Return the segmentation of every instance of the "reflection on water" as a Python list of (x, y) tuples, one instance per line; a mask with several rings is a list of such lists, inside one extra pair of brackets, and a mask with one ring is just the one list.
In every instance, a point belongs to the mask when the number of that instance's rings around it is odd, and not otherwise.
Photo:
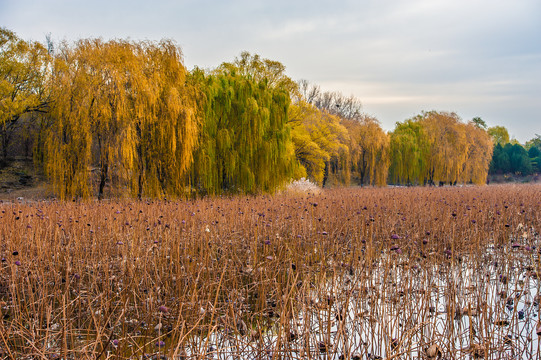
[(284, 296), (280, 317), (273, 317), (264, 331), (245, 322), (250, 317), (240, 310), (226, 323), (219, 324), (209, 337), (192, 337), (181, 345), (171, 340), (164, 341), (162, 349), (149, 357), (180, 358), (239, 359), (467, 359), (479, 358), (494, 359), (533, 359), (538, 357), (539, 338), (537, 332), (539, 308), (539, 284), (536, 267), (539, 257), (533, 250), (520, 247), (496, 250), (491, 246), (485, 253), (467, 258), (450, 258), (437, 266), (426, 257), (428, 266), (422, 266), (422, 261), (411, 265), (395, 251), (382, 254), (380, 262), (364, 269), (339, 273), (324, 282), (310, 284), (309, 296)]

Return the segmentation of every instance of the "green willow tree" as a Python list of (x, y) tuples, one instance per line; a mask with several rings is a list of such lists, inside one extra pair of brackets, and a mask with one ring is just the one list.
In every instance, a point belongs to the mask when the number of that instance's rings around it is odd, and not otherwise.
[(201, 129), (199, 146), (194, 155), (191, 182), (198, 192), (206, 194), (220, 194), (226, 192), (245, 192), (249, 193), (272, 192), (291, 178), (295, 166), (288, 119), (288, 110), (290, 103), (289, 91), (278, 82), (262, 74), (260, 70), (249, 70), (236, 64), (224, 63), (215, 73), (207, 74), (197, 69), (192, 72), (192, 81), (198, 84), (202, 95), (198, 105), (204, 122)]
[(286, 75), (285, 70), (285, 66), (281, 63), (277, 61), (263, 58), (256, 54), (252, 55), (247, 51), (243, 51), (232, 63), (224, 63), (221, 67), (222, 69), (229, 68), (229, 69), (233, 68), (241, 75), (249, 78), (256, 82), (265, 82), (267, 88), (280, 89), (288, 92), (291, 97), (296, 96), (299, 91), (299, 85)]
[(425, 168), (424, 160), (428, 155), (428, 137), (424, 128), (419, 122), (410, 119), (401, 123), (397, 122), (394, 130), (390, 135), (390, 156), (391, 160), (390, 171), (390, 181), (393, 183), (398, 183), (410, 185), (415, 184), (423, 184), (425, 180), (426, 169)]
[(510, 137), (507, 129), (503, 126), (496, 126), (488, 128), (488, 133), (493, 141), (495, 145), (499, 143), (502, 147), (504, 146), (508, 143), (510, 142)]

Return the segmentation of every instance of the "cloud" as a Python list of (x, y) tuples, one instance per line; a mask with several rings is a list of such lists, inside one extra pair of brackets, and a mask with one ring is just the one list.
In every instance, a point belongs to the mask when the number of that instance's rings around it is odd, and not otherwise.
[(320, 22), (322, 21), (312, 20), (298, 19), (295, 19), (284, 22), (286, 23), (276, 28), (268, 29), (262, 34), (262, 38), (274, 41), (277, 40), (289, 40), (294, 37), (309, 36), (313, 34), (316, 30), (325, 25)]
[(54, 39), (100, 36), (107, 38), (128, 36), (134, 39), (174, 38), (181, 45), (188, 66), (214, 67), (225, 61), (230, 61), (244, 50), (284, 63), (293, 79), (307, 79), (330, 89), (358, 96), (365, 104), (365, 109), (391, 125), (422, 110), (432, 109), (455, 110), (465, 118), (473, 114), (484, 115), (489, 123), (500, 121), (524, 141), (535, 133), (541, 133), (540, 123), (541, 71), (541, 1), (537, 0), (339, 0), (297, 0), (231, 0), (131, 1), (23, 0), (2, 0), (0, 4), (0, 22), (25, 38), (44, 40), (45, 34), (51, 32)]

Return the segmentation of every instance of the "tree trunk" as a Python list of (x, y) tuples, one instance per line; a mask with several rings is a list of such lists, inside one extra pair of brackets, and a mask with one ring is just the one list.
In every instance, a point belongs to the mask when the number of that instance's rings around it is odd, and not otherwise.
[(143, 182), (142, 165), (139, 173), (138, 182), (138, 193), (137, 198), (140, 200), (142, 200), (142, 196)]
[(103, 193), (106, 182), (108, 171), (108, 165), (107, 161), (105, 161), (100, 168), (100, 181), (98, 195), (98, 200), (101, 200), (103, 197)]
[(322, 187), (325, 187), (328, 177), (329, 171), (329, 161), (325, 162), (324, 174), (322, 183)]
[(8, 155), (9, 138), (8, 137), (7, 133), (6, 124), (2, 124), (1, 128), (0, 129), (0, 135), (2, 147), (2, 154), (3, 160), (6, 160)]

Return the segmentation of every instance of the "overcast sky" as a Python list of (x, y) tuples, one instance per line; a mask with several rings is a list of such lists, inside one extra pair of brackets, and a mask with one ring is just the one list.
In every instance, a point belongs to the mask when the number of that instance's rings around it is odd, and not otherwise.
[(244, 50), (281, 62), (286, 66), (288, 75), (296, 80), (305, 79), (321, 86), (323, 90), (341, 91), (346, 95), (354, 94), (362, 101), (365, 112), (378, 118), (386, 130), (392, 130), (395, 122), (407, 119), (425, 110), (454, 111), (466, 121), (478, 115), (490, 125), (503, 125), (522, 143), (541, 133), (541, 0), (406, 0), (308, 1), (286, 0), (261, 1), (255, 0), (104, 1), (46, 0), (0, 0), (0, 26), (6, 27), (25, 39), (43, 41), (49, 32), (54, 40), (74, 40), (88, 37), (146, 39), (172, 38), (181, 46), (187, 67), (213, 68), (225, 61), (231, 61)]

